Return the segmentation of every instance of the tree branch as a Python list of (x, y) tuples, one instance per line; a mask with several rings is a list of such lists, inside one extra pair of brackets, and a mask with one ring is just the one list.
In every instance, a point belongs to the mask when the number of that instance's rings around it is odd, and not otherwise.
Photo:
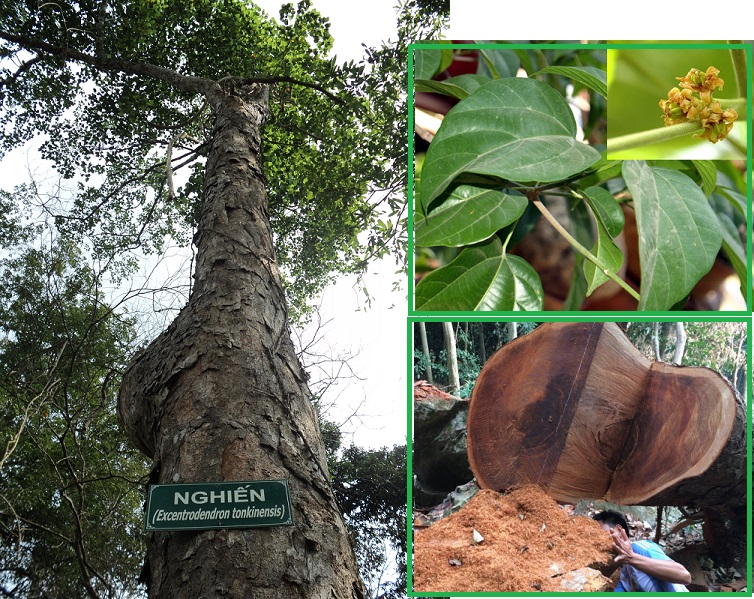
[(199, 77), (184, 75), (174, 70), (146, 63), (132, 61), (128, 60), (94, 56), (71, 48), (56, 46), (44, 41), (0, 30), (0, 38), (20, 46), (26, 49), (53, 56), (86, 64), (102, 71), (111, 71), (147, 77), (163, 81), (184, 92), (204, 95), (213, 107), (221, 100), (223, 92), (218, 83), (212, 80)]
[(39, 63), (44, 59), (40, 56), (36, 56), (29, 60), (22, 63), (14, 73), (5, 78), (0, 81), (0, 89), (5, 86), (10, 84), (16, 81), (22, 74), (30, 69), (33, 65)]
[[(97, 56), (66, 47), (59, 47), (44, 41), (0, 30), (0, 38), (18, 45), (26, 49), (30, 49), (53, 56), (84, 63), (103, 71), (114, 71), (157, 79), (168, 83), (185, 92), (204, 95), (213, 107), (219, 102), (223, 93), (220, 83), (229, 79), (237, 83), (244, 84), (258, 83), (262, 84), (281, 83), (288, 83), (314, 89), (340, 105), (347, 105), (347, 103), (319, 84), (299, 80), (289, 76), (276, 76), (252, 78), (226, 77), (216, 81), (194, 76), (184, 75), (174, 70), (146, 63), (106, 57), (100, 44), (101, 40), (97, 38)], [(98, 36), (102, 33), (98, 23)], [(39, 57), (35, 62), (39, 62), (43, 57)]]
[[(38, 395), (28, 402), (23, 414), (22, 420), (16, 433), (8, 442), (2, 458), (0, 460), (0, 473), (2, 470), (5, 462), (12, 454), (17, 446), (25, 427), (32, 409), (39, 410), (46, 400), (45, 398), (59, 385), (60, 379), (53, 380), (48, 380), (42, 391)], [(64, 350), (69, 342), (65, 341), (57, 356), (49, 373), (50, 378), (57, 368)], [(39, 405), (34, 405), (39, 398), (41, 401)]]
[(303, 81), (287, 76), (273, 76), (269, 77), (247, 78), (231, 78), (237, 82), (243, 84), (262, 83), (260, 84), (283, 83), (288, 83), (310, 88), (318, 91), (333, 101), (344, 106), (348, 104), (345, 101), (339, 98), (322, 86), (318, 84)]
[(698, 120), (693, 122), (687, 122), (661, 128), (629, 134), (611, 139), (608, 139), (608, 151), (609, 153), (632, 149), (660, 142), (701, 132), (704, 128)]
[(107, 0), (100, 0), (97, 10), (95, 29), (95, 51), (97, 56), (101, 58), (105, 57), (104, 46), (104, 26), (107, 8)]

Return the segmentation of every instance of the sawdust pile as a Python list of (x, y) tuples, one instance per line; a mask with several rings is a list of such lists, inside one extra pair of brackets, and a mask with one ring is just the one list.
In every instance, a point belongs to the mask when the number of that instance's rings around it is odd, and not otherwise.
[[(598, 569), (609, 568), (612, 559), (610, 538), (590, 517), (570, 516), (538, 486), (526, 486), (503, 495), (489, 490), (481, 490), (460, 510), (425, 529), (417, 530), (414, 536), (414, 591), (446, 593), (457, 592), (555, 592), (564, 590), (559, 585), (562, 574), (588, 566)], [(473, 540), (475, 530), (484, 538), (481, 542)]]

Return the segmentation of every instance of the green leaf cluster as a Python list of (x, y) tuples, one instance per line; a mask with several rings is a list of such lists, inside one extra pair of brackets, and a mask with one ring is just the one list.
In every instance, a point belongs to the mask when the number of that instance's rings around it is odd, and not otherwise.
[[(530, 50), (529, 63), (539, 68), (531, 77), (515, 77), (522, 51), (481, 49), (478, 73), (437, 81), (417, 80), (417, 90), (444, 94), (459, 100), (445, 117), (417, 171), (414, 199), (414, 239), (423, 267), (433, 255), (440, 266), (420, 278), (415, 290), (415, 309), (423, 311), (483, 311), (543, 310), (544, 292), (538, 271), (516, 253), (516, 246), (543, 216), (567, 242), (576, 256), (569, 294), (562, 308), (574, 310), (605, 283), (619, 286), (636, 300), (638, 310), (663, 311), (683, 306), (695, 286), (710, 269), (720, 252), (731, 265), (740, 279), (743, 298), (747, 297), (749, 278), (745, 265), (746, 213), (742, 202), (745, 186), (730, 164), (707, 161), (668, 162), (661, 165), (639, 161), (607, 161), (596, 145), (588, 145), (577, 139), (578, 130), (568, 92), (563, 96), (561, 77), (590, 91), (590, 98), (606, 99), (606, 72), (593, 65), (573, 64), (542, 65), (542, 54)], [(632, 213), (636, 220), (640, 273), (633, 289), (625, 276), (624, 213)], [(424, 77), (432, 65), (442, 69), (448, 50), (418, 49)], [(566, 197), (569, 221), (560, 223), (547, 208), (548, 198)], [(598, 142), (603, 131), (592, 128), (591, 134)]]
[[(405, 252), (405, 132), (397, 125), (405, 113), (405, 62), (407, 38), (436, 29), (436, 17), (413, 0), (403, 4), (398, 43), (368, 49), (364, 61), (339, 63), (333, 55), (328, 20), (313, 8), (310, 0), (282, 6), (279, 23), (254, 5), (241, 0), (135, 0), (125, 3), (80, 2), (66, 5), (7, 2), (0, 9), (0, 55), (6, 59), (0, 66), (0, 154), (33, 138), (40, 139), (42, 157), (51, 161), (72, 190), (68, 201), (53, 208), (62, 232), (69, 237), (90, 235), (96, 255), (109, 260), (137, 248), (158, 253), (170, 239), (186, 246), (190, 243), (203, 192), (203, 166), (212, 133), (213, 114), (204, 97), (173, 84), (180, 78), (219, 82), (227, 94), (237, 94), (244, 80), (270, 81), (270, 117), (263, 133), (263, 161), (268, 190), (269, 212), (277, 252), (294, 315), (307, 312), (307, 302), (338, 273), (363, 272), (368, 261), (389, 251)], [(166, 161), (177, 180), (187, 182), (172, 191), (168, 183)], [(150, 76), (144, 68), (163, 68), (161, 78)]]
[(131, 321), (117, 315), (102, 300), (97, 277), (83, 261), (75, 245), (56, 242), (46, 247), (23, 247), (0, 263), (0, 496), (0, 590), (8, 596), (65, 597), (115, 596), (120, 592), (139, 593), (136, 579), (144, 550), (141, 534), (142, 485), (147, 466), (140, 454), (128, 444), (118, 424), (115, 408), (120, 375), (126, 364), (134, 335)]
[[(329, 464), (334, 492), (352, 538), (363, 578), (372, 596), (383, 596), (397, 599), (405, 595), (406, 581), (405, 575), (406, 545), (405, 525), (406, 521), (406, 445), (399, 445), (377, 449), (366, 449), (352, 444), (342, 448), (340, 432), (335, 425), (328, 423), (324, 428), (330, 431), (327, 435), (331, 440), (328, 446)], [(383, 578), (385, 570), (394, 567), (398, 573), (396, 580), (388, 581)]]

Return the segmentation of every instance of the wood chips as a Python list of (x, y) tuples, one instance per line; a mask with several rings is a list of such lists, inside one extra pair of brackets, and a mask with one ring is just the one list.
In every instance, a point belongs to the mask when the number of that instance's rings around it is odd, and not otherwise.
[(587, 566), (607, 571), (612, 563), (611, 542), (608, 535), (590, 517), (570, 516), (538, 486), (527, 486), (511, 491), (505, 495), (489, 490), (481, 490), (460, 510), (427, 528), (415, 531), (413, 567), (415, 592), (453, 593), (458, 592), (556, 592), (564, 590), (560, 585), (564, 574)]

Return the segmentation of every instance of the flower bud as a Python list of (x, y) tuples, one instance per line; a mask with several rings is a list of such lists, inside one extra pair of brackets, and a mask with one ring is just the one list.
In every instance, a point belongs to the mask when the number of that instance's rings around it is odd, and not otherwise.
[(675, 119), (682, 118), (684, 115), (683, 109), (676, 103), (670, 103), (666, 109), (668, 116)]
[(718, 76), (720, 72), (716, 67), (711, 66), (704, 72), (692, 67), (685, 76), (676, 78), (680, 82), (680, 88), (674, 87), (668, 93), (668, 99), (659, 101), (659, 105), (663, 111), (663, 118), (666, 126), (686, 121), (699, 121), (705, 130), (694, 137), (705, 138), (714, 143), (725, 138), (732, 128), (738, 115), (734, 109), (722, 109), (719, 101), (714, 100), (713, 95), (714, 90), (718, 87), (722, 89), (724, 81)]

